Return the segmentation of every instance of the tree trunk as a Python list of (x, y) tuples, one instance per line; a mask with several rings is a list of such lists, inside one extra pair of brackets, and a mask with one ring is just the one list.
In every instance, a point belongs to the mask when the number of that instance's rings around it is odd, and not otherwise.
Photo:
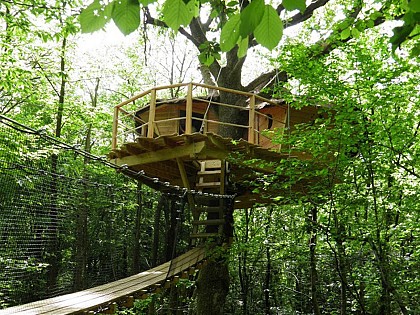
[[(270, 294), (271, 272), (271, 259), (270, 246), (268, 243), (266, 246), (266, 257), (267, 261), (265, 273), (264, 292), (264, 303), (265, 313), (266, 315), (270, 315), (271, 314), (270, 299)], [(272, 213), (272, 207), (269, 207), (269, 215), (267, 219), (265, 230), (266, 236), (266, 240), (270, 240), (270, 232), (269, 225), (271, 221)]]
[[(49, 295), (53, 294), (56, 287), (59, 271), (59, 262), (61, 261), (61, 257), (59, 249), (58, 228), (56, 225), (51, 225), (48, 232), (51, 236), (48, 252), (48, 257), (47, 262), (49, 266), (47, 270), (47, 289)], [(65, 55), (67, 47), (67, 40), (65, 36), (62, 40), (60, 62), (60, 69), (61, 79), (57, 113), (56, 120), (56, 126), (55, 135), (58, 139), (61, 137), (65, 95), (66, 82), (65, 67)], [(57, 177), (58, 155), (53, 154), (51, 163), (52, 181), (51, 186), (52, 194), (51, 209), (49, 215), (51, 219), (56, 220), (58, 213), (57, 202), (58, 196)]]
[(132, 273), (135, 274), (140, 272), (140, 248), (141, 228), (142, 214), (143, 210), (142, 195), (142, 185), (141, 181), (137, 181), (137, 203), (135, 220), (134, 239), (134, 243), (132, 257)]
[[(239, 253), (238, 262), (238, 269), (241, 290), (242, 302), (242, 314), (247, 315), (248, 313), (248, 301), (249, 283), (248, 268), (247, 270), (248, 257), (246, 249), (245, 251)], [(249, 221), (250, 223), (249, 209), (245, 209), (245, 232), (244, 239), (239, 241), (247, 244), (249, 237)]]
[(230, 280), (227, 259), (225, 252), (224, 255), (222, 255), (216, 259), (209, 260), (207, 264), (200, 270), (196, 285), (197, 309), (197, 315), (222, 315), (227, 294), (229, 290), (229, 284)]
[(157, 266), (158, 262), (159, 239), (160, 237), (160, 220), (161, 214), (163, 207), (166, 207), (166, 199), (162, 196), (161, 196), (158, 202), (158, 204), (155, 212), (154, 221), (153, 237), (152, 252), (151, 263), (152, 267), (153, 267)]
[(316, 265), (316, 253), (317, 236), (315, 224), (317, 221), (317, 207), (312, 207), (310, 216), (311, 226), (310, 232), (311, 234), (309, 248), (310, 246), (310, 274), (311, 292), (312, 308), (315, 315), (321, 315), (319, 304), (318, 291), (318, 277)]
[(177, 219), (176, 208), (176, 204), (174, 200), (170, 200), (168, 207), (164, 210), (166, 211), (168, 216), (169, 216), (169, 227), (166, 233), (166, 239), (165, 243), (166, 247), (165, 254), (165, 260), (168, 261), (172, 260), (174, 258), (173, 256), (175, 248), (176, 234)]

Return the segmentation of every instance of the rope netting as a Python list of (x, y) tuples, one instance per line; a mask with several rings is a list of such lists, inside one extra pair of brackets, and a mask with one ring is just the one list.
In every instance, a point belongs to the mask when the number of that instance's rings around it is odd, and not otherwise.
[[(93, 155), (23, 125), (0, 114), (0, 308), (20, 304), (84, 289), (120, 279), (149, 268), (156, 262), (156, 251), (151, 248), (162, 242), (166, 252), (161, 260), (165, 261), (173, 258), (188, 247), (190, 224), (181, 224), (191, 216), (186, 196), (207, 200), (222, 199), (230, 204), (235, 196), (211, 194), (187, 190), (145, 175), (143, 171), (137, 172), (111, 164), (104, 158)], [(163, 199), (168, 209), (161, 219), (153, 216)], [(158, 239), (156, 220), (162, 220), (165, 230)], [(153, 182), (158, 191), (142, 186), (142, 182)]]
[(1, 117), (0, 130), (0, 307), (15, 305), (79, 290), (122, 278), (140, 270), (149, 268), (148, 255), (141, 251), (150, 245), (142, 243), (142, 239), (150, 238), (150, 225), (147, 221), (140, 223), (140, 212), (155, 208), (156, 192), (145, 188), (141, 189), (138, 181), (116, 172), (102, 159), (56, 141), (42, 134), (14, 122)]

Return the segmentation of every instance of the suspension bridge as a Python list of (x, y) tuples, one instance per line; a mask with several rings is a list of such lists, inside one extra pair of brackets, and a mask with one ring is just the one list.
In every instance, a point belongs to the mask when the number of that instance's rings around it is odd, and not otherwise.
[[(0, 279), (1, 290), (0, 301), (6, 305), (11, 302), (19, 305), (0, 310), (0, 314), (73, 314), (91, 312), (113, 313), (117, 305), (132, 306), (134, 300), (171, 286), (178, 278), (196, 274), (208, 253), (203, 244), (229, 244), (233, 234), (233, 210), (249, 207), (256, 203), (270, 203), (272, 199), (253, 193), (253, 186), (243, 186), (244, 181), (250, 183), (262, 174), (274, 173), (270, 162), (285, 158), (308, 158), (303, 155), (287, 153), (271, 141), (273, 134), (293, 129), (294, 124), (311, 121), (317, 116), (317, 107), (291, 113), (291, 109), (283, 103), (265, 99), (254, 94), (190, 83), (151, 89), (117, 105), (114, 113), (112, 149), (106, 160), (47, 136), (43, 131), (35, 130), (2, 116), (0, 120), (4, 136), (0, 142), (0, 167), (2, 171), (1, 186), (10, 188), (0, 193), (0, 204), (4, 217), (0, 222), (0, 233), (2, 245), (0, 265), (6, 277)], [(140, 232), (139, 217), (133, 218), (133, 200), (137, 200), (137, 215), (145, 202), (139, 195), (138, 186), (123, 183), (120, 188), (113, 183), (102, 183), (94, 180), (99, 172), (92, 164), (117, 170), (118, 176), (129, 178), (153, 188), (174, 201), (175, 206), (171, 214), (172, 246), (168, 246), (167, 262), (138, 273)], [(246, 102), (247, 106), (224, 103), (222, 98), (200, 96), (208, 89), (216, 90), (221, 94), (234, 94), (237, 99)], [(242, 118), (234, 122), (223, 121), (219, 115), (222, 107), (233, 110)], [(185, 230), (186, 217), (190, 217), (189, 246), (177, 247), (177, 241)], [(243, 136), (236, 140), (220, 135), (219, 130), (234, 128)], [(74, 174), (69, 161), (79, 157), (85, 171)], [(168, 89), (185, 90), (182, 98), (167, 100)], [(122, 238), (130, 229), (136, 238), (130, 248)], [(100, 243), (98, 252), (89, 252), (87, 241)], [(11, 298), (7, 292), (31, 293), (30, 298), (17, 294)], [(16, 147), (16, 136), (25, 134), (20, 144), (27, 147)], [(32, 292), (41, 287), (47, 298)], [(71, 229), (76, 233), (70, 237), (63, 232)], [(98, 235), (87, 236), (88, 227)], [(245, 162), (260, 159), (268, 163)], [(96, 279), (93, 275), (104, 275)]]

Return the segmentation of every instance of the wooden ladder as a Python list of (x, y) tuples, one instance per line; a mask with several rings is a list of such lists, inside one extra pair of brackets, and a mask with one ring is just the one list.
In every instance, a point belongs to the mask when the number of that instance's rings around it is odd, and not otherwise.
[(193, 230), (190, 236), (193, 240), (193, 244), (197, 243), (197, 239), (203, 239), (216, 238), (223, 235), (223, 227), (225, 223), (224, 214), (224, 203), (223, 199), (207, 197), (205, 193), (214, 194), (226, 194), (227, 163), (221, 160), (205, 160), (200, 162), (200, 169), (197, 173), (197, 177), (196, 190), (202, 193), (195, 196), (195, 205), (193, 211)]

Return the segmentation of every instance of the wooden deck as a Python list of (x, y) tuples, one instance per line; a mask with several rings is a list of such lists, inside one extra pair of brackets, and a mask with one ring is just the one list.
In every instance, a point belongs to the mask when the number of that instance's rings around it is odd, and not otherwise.
[(106, 309), (111, 303), (122, 301), (130, 296), (140, 296), (144, 290), (149, 290), (159, 285), (164, 285), (165, 281), (169, 281), (175, 276), (184, 272), (188, 272), (204, 259), (206, 255), (205, 249), (201, 247), (197, 247), (193, 249), (169, 262), (163, 264), (147, 271), (142, 272), (133, 276), (82, 291), (43, 300), (18, 306), (0, 310), (0, 315), (17, 314), (27, 315), (44, 314), (56, 315), (73, 314), (79, 314), (91, 310), (96, 310), (102, 306)]
[[(173, 185), (185, 187), (179, 167), (179, 162), (183, 163), (190, 185), (190, 189), (200, 190), (194, 185), (197, 181), (197, 173), (200, 169), (197, 161), (204, 160), (229, 160), (229, 179), (238, 184), (245, 181), (252, 181), (262, 174), (271, 174), (274, 170), (269, 163), (278, 161), (282, 159), (294, 158), (305, 159), (310, 158), (303, 153), (297, 154), (289, 154), (268, 150), (244, 140), (234, 140), (211, 133), (204, 134), (194, 133), (189, 135), (167, 135), (156, 138), (138, 137), (135, 142), (126, 143), (119, 148), (114, 150), (109, 154), (110, 162), (120, 166), (125, 165), (130, 169), (136, 171), (142, 170), (151, 178), (156, 177)], [(235, 191), (238, 195), (235, 204), (235, 208), (240, 209), (248, 207), (255, 203), (270, 203), (272, 200), (264, 200), (260, 195), (251, 193), (251, 189), (245, 188), (241, 191)], [(252, 160), (261, 160), (267, 162), (264, 166), (259, 162), (251, 163)], [(144, 183), (154, 188), (154, 182), (150, 181)]]
[[(120, 166), (125, 166), (132, 171), (144, 171), (151, 180), (144, 179), (144, 183), (153, 188), (163, 190), (153, 182), (157, 179), (178, 186), (201, 192), (198, 182), (201, 162), (211, 160), (228, 161), (229, 171), (227, 177), (227, 193), (236, 195), (235, 208), (239, 209), (251, 207), (256, 203), (266, 204), (272, 202), (270, 195), (276, 196), (280, 193), (277, 189), (272, 192), (266, 191), (265, 197), (255, 193), (255, 180), (274, 173), (279, 160), (294, 158), (305, 160), (312, 158), (305, 152), (297, 152), (289, 147), (281, 147), (281, 144), (273, 140), (274, 135), (280, 136), (286, 132), (291, 133), (299, 123), (310, 123), (323, 114), (320, 106), (308, 106), (298, 109), (291, 108), (284, 100), (268, 100), (256, 94), (195, 83), (186, 83), (152, 88), (115, 106), (114, 111), (112, 142), (112, 150), (109, 154), (110, 161)], [(236, 113), (238, 119), (228, 122), (220, 117), (222, 110)], [(177, 89), (181, 98), (167, 99), (170, 89)], [(293, 190), (301, 191), (302, 187), (299, 183)], [(235, 139), (223, 137), (227, 134), (232, 134)], [(226, 129), (234, 130), (233, 133), (225, 133)], [(218, 95), (232, 96), (218, 99)], [(210, 91), (217, 92), (204, 97)]]

